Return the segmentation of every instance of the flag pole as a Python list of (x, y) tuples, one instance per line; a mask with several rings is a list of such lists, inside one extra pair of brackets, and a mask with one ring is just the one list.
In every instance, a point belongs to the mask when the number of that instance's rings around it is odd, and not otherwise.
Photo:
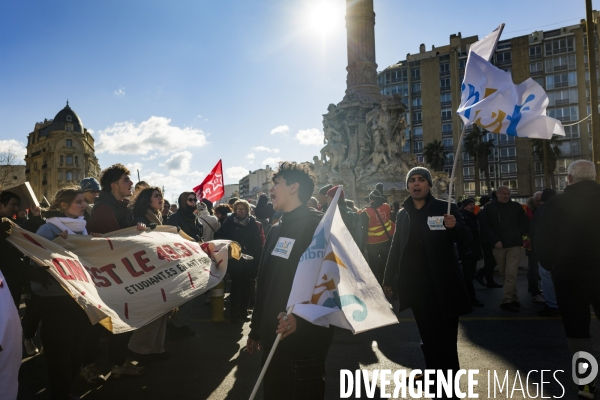
[(449, 196), (448, 201), (447, 214), (450, 214), (450, 212), (452, 201), (452, 191), (454, 184), (456, 168), (457, 168), (458, 157), (461, 153), (462, 144), (464, 136), (466, 129), (466, 124), (463, 123), (463, 128), (459, 140), (456, 153), (454, 159), (452, 172), (451, 173), (449, 189)]
[[(258, 379), (250, 396), (249, 400), (253, 400), (254, 399), (262, 381), (276, 349), (282, 337), (282, 333), (279, 333), (277, 336), (275, 341), (268, 356), (262, 369)], [(291, 305), (287, 311), (287, 315), (291, 314), (295, 305)]]

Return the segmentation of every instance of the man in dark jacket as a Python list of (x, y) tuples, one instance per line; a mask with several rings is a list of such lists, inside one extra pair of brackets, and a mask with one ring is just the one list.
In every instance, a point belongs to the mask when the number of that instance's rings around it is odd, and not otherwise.
[[(590, 334), (590, 305), (593, 305), (597, 316), (600, 311), (600, 231), (600, 212), (598, 212), (598, 200), (600, 196), (600, 185), (595, 182), (596, 174), (594, 163), (586, 160), (577, 160), (568, 166), (568, 185), (562, 195), (555, 196), (547, 202), (537, 224), (535, 236), (535, 250), (542, 266), (551, 269), (556, 291), (557, 301), (570, 350), (574, 354), (582, 350), (593, 355), (592, 342)], [(586, 390), (583, 386), (587, 385), (590, 392), (595, 390), (594, 382), (578, 382), (581, 391)]]
[[(251, 353), (258, 349), (263, 349), (263, 363), (272, 347), (277, 335), (282, 332), (282, 339), (275, 352), (264, 378), (264, 399), (269, 399), (324, 398), (325, 359), (333, 336), (333, 327), (327, 328), (314, 325), (292, 314), (286, 315), (285, 311), (298, 264), (302, 256), (313, 241), (316, 228), (321, 220), (322, 215), (319, 211), (309, 209), (306, 204), (314, 189), (314, 179), (306, 167), (292, 162), (283, 162), (273, 177), (273, 186), (270, 193), (274, 209), (283, 213), (282, 220), (271, 228), (263, 252), (259, 271), (256, 304), (252, 318), (251, 330), (247, 343), (247, 349)], [(274, 250), (279, 243), (288, 242), (284, 252)]]
[[(361, 217), (347, 206), (343, 189), (341, 191), (338, 202), (338, 207), (343, 221), (361, 252), (362, 252), (364, 247), (363, 232)], [(339, 187), (335, 186), (327, 191), (327, 201), (329, 207)]]
[(487, 236), (488, 244), (492, 246), (494, 257), (504, 278), (503, 296), (500, 308), (513, 312), (518, 312), (520, 308), (520, 303), (516, 286), (518, 270), (523, 242), (523, 236), (527, 235), (529, 227), (529, 221), (525, 212), (519, 203), (510, 200), (510, 188), (501, 185), (496, 191), (497, 199), (488, 204), (482, 212), (480, 219), (482, 235)]
[[(104, 234), (130, 227), (132, 223), (132, 217), (128, 207), (129, 203), (126, 197), (131, 196), (133, 184), (130, 178), (130, 172), (123, 164), (114, 164), (102, 172), (100, 180), (101, 192), (94, 205), (90, 219), (87, 226), (89, 232)], [(127, 345), (131, 336), (132, 332), (118, 334), (109, 334), (109, 361), (113, 366), (111, 372), (114, 376), (129, 375), (140, 375), (145, 372), (143, 367), (132, 364), (127, 355), (128, 350)]]
[(404, 208), (398, 214), (396, 224), (397, 228), (393, 238), (384, 277), (384, 291), (388, 297), (392, 295), (392, 287), (397, 284), (398, 290), (400, 311), (411, 307), (422, 341), (422, 348), (427, 369), (457, 372), (460, 368), (457, 350), (458, 317), (472, 311), (469, 298), (459, 268), (454, 249), (454, 243), (468, 243), (470, 239), (468, 231), (455, 204), (451, 206), (451, 214), (446, 214), (448, 203), (434, 198), (430, 192), (432, 181), (430, 172), (424, 167), (414, 167), (407, 175), (407, 186), (410, 196), (403, 204)]
[(234, 205), (234, 213), (226, 218), (224, 222), (214, 235), (215, 240), (221, 239), (230, 240), (239, 243), (243, 254), (249, 255), (254, 258), (250, 260), (242, 258), (238, 260), (232, 259), (228, 261), (228, 272), (231, 277), (230, 306), (230, 322), (237, 323), (240, 317), (244, 323), (248, 316), (248, 307), (251, 299), (252, 287), (254, 286), (263, 245), (262, 238), (264, 234), (261, 225), (250, 213), (250, 204), (245, 200), (238, 200)]
[(99, 233), (104, 234), (126, 228), (131, 226), (131, 216), (128, 209), (129, 202), (126, 198), (132, 195), (132, 189), (133, 183), (130, 178), (130, 172), (123, 164), (115, 164), (104, 170), (100, 179), (101, 191), (99, 196), (95, 202), (87, 228), (89, 232)]

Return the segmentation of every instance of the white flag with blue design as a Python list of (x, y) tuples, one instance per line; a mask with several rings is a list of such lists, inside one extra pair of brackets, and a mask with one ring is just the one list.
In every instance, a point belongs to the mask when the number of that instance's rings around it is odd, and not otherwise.
[(295, 276), (287, 306), (295, 305), (292, 313), (314, 324), (327, 327), (331, 325), (351, 330), (354, 334), (397, 323), (398, 320), (380, 286), (342, 219), (337, 203), (341, 190), (337, 190), (333, 201), (316, 229), (312, 242), (301, 258)]
[[(466, 125), (475, 124), (491, 132), (505, 134), (512, 136), (547, 139), (551, 138), (553, 134), (565, 136), (564, 129), (560, 121), (546, 115), (546, 108), (548, 104), (548, 98), (543, 88), (536, 82), (530, 78), (518, 85), (513, 83), (511, 74), (496, 67), (488, 61), (493, 53), (493, 47), (491, 54), (488, 45), (494, 42), (487, 39), (493, 35), (487, 37), (471, 46), (466, 66), (465, 74), (461, 89), (461, 103), (457, 112)], [(488, 41), (487, 46), (478, 46), (477, 43)], [(499, 34), (493, 39), (497, 42)]]

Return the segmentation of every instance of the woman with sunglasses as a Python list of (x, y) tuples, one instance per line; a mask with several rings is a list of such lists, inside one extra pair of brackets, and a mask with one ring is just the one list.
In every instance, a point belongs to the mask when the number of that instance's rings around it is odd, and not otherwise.
[[(203, 233), (203, 225), (195, 213), (198, 200), (194, 192), (183, 192), (178, 199), (178, 203), (179, 207), (175, 213), (167, 220), (167, 225), (176, 226), (195, 241), (201, 241)], [(188, 301), (179, 307), (178, 311), (171, 317), (171, 324), (169, 328), (171, 334), (177, 337), (188, 336), (194, 336), (195, 333), (189, 326), (191, 315), (191, 306), (192, 302)]]
[(203, 226), (195, 213), (198, 200), (194, 192), (184, 192), (179, 196), (178, 203), (179, 207), (175, 213), (168, 220), (167, 225), (175, 226), (184, 231), (189, 236), (196, 241), (201, 241), (203, 230)]

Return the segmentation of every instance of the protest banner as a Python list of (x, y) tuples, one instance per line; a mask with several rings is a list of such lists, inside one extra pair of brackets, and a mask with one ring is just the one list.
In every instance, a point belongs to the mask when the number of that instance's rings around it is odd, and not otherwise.
[(237, 243), (222, 240), (199, 244), (185, 239), (177, 233), (177, 228), (169, 226), (159, 226), (152, 230), (138, 231), (135, 227), (124, 229), (99, 237), (83, 235), (69, 235), (66, 240), (60, 237), (51, 241), (13, 225), (12, 233), (7, 240), (38, 264), (47, 267), (51, 274), (86, 312), (92, 323), (100, 323), (115, 334), (140, 328), (178, 306), (216, 286), (226, 274), (229, 252), (238, 259), (241, 254)]

